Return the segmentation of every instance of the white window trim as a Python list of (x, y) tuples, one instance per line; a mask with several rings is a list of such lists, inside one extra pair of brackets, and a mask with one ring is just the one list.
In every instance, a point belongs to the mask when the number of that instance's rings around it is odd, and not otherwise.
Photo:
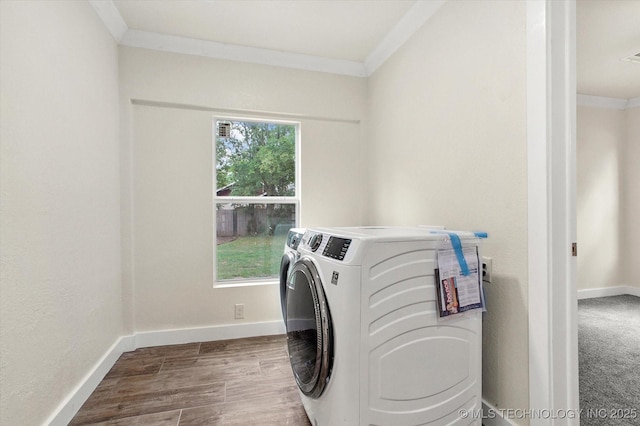
[(241, 204), (245, 203), (250, 204), (292, 204), (297, 201), (297, 197), (293, 196), (288, 196), (284, 197), (278, 196), (261, 197), (241, 196), (232, 196), (216, 197), (214, 194), (214, 201), (216, 204), (220, 204), (237, 203)]
[[(295, 204), (295, 227), (300, 226), (301, 188), (301, 122), (274, 118), (267, 115), (259, 116), (215, 115), (213, 119), (212, 134), (212, 209), (213, 233), (213, 257), (212, 280), (214, 288), (226, 288), (250, 286), (275, 285), (279, 283), (279, 277), (271, 279), (260, 278), (252, 279), (237, 279), (218, 281), (217, 276), (217, 238), (216, 205), (232, 203), (265, 204)], [(265, 197), (227, 196), (223, 197), (217, 197), (216, 155), (217, 121), (242, 121), (260, 123), (269, 123), (295, 126), (295, 150), (294, 154), (295, 168), (295, 196), (277, 197), (279, 196)]]

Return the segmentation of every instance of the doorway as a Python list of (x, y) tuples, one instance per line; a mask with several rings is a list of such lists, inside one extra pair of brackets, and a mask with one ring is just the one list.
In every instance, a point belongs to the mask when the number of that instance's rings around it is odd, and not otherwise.
[(574, 414), (558, 422), (551, 418), (531, 418), (530, 425), (580, 424), (575, 415), (578, 410), (577, 331), (577, 305), (575, 281), (576, 262), (570, 247), (576, 241), (575, 182), (575, 117), (576, 95), (575, 50), (575, 1), (529, 0), (527, 4), (527, 126), (528, 194), (529, 372), (530, 409), (570, 412)]
[(640, 95), (640, 66), (629, 60), (640, 48), (637, 44), (637, 17), (640, 12), (640, 4), (633, 2), (578, 1), (576, 7), (576, 66), (578, 98), (577, 113), (577, 226), (581, 251), (577, 268), (580, 407), (582, 411), (582, 425), (611, 424), (632, 424), (637, 421), (640, 381), (636, 369), (624, 364), (631, 356), (637, 366), (637, 354), (640, 342), (640, 288), (634, 287), (636, 274), (632, 273), (634, 247), (632, 199), (639, 199), (637, 185), (632, 185), (639, 175), (635, 172), (640, 155), (631, 148), (640, 133), (630, 124), (638, 118), (636, 105)]

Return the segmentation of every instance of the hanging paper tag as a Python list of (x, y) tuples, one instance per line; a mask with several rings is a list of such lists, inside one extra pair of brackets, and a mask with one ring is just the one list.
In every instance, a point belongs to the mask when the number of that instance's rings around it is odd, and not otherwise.
[(474, 309), (484, 309), (484, 301), (481, 277), (481, 272), (478, 250), (477, 246), (462, 247), (461, 239), (456, 233), (447, 233), (448, 238), (439, 245), (437, 252), (436, 286), (437, 290), (439, 312), (440, 318)]

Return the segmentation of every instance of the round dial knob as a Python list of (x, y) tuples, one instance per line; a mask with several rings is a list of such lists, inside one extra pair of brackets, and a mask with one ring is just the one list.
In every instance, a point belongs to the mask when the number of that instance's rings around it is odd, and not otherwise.
[(320, 246), (322, 241), (322, 234), (316, 234), (311, 237), (311, 238), (309, 242), (309, 246), (314, 253)]

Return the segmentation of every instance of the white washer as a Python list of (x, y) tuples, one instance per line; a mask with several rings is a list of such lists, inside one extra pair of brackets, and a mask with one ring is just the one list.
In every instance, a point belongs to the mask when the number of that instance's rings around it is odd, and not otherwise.
[[(481, 312), (476, 310), (440, 319), (437, 311), (435, 281), (436, 249), (443, 236), (428, 228), (364, 227), (360, 228), (319, 228), (307, 230), (298, 248), (300, 255), (288, 277), (285, 309), (289, 355), (304, 407), (313, 426), (358, 425), (481, 425), (481, 419), (463, 418), (459, 410), (481, 410)], [(462, 247), (479, 246), (479, 239), (470, 233), (461, 235)]]
[(295, 263), (299, 257), (298, 247), (306, 230), (305, 228), (290, 228), (287, 233), (287, 238), (285, 242), (283, 256), (281, 260), (279, 277), (281, 306), (282, 309), (283, 319), (286, 323), (286, 306), (285, 308), (286, 299), (287, 279)]

